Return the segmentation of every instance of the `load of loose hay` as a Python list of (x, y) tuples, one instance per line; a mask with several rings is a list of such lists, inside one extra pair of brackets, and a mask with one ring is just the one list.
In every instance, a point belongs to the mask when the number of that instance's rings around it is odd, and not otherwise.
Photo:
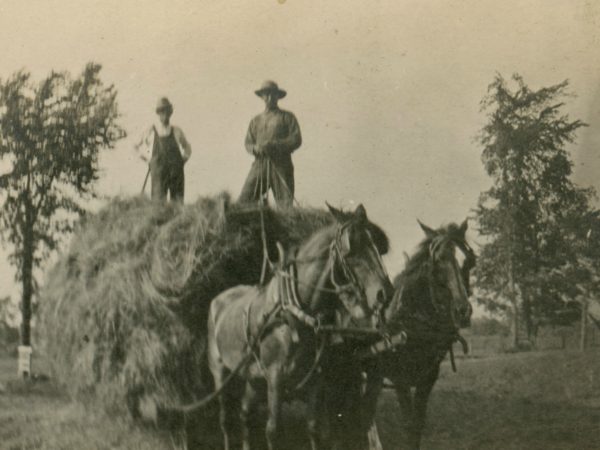
[[(156, 204), (143, 197), (114, 200), (98, 213), (85, 218), (74, 235), (70, 247), (50, 272), (41, 293), (40, 332), (48, 358), (52, 363), (55, 376), (76, 396), (89, 394), (103, 403), (105, 407), (121, 409), (127, 396), (141, 390), (152, 395), (165, 405), (190, 401), (207, 390), (203, 360), (205, 345), (206, 317), (210, 300), (223, 290), (239, 284), (255, 284), (259, 281), (262, 262), (260, 214), (258, 208), (231, 204), (226, 193), (217, 196), (201, 198), (193, 205)], [(275, 255), (275, 242), (280, 241), (288, 245), (298, 244), (332, 220), (329, 214), (321, 210), (299, 208), (286, 211), (266, 210), (264, 217), (271, 255)]]

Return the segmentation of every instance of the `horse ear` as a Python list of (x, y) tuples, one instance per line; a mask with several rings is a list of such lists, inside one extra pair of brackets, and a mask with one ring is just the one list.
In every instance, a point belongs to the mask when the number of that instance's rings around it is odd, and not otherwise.
[(365, 222), (369, 219), (367, 219), (367, 215), (365, 207), (361, 204), (359, 204), (355, 210), (354, 215), (360, 222)]
[(437, 232), (431, 228), (424, 224), (418, 219), (417, 220), (417, 221), (422, 229), (425, 233), (428, 238), (432, 238), (436, 236), (437, 236)]
[(468, 219), (465, 219), (460, 226), (459, 230), (462, 236), (464, 237), (466, 232), (468, 228)]
[(343, 212), (342, 211), (337, 209), (332, 206), (327, 202), (325, 202), (330, 212), (334, 217), (337, 221), (341, 223), (345, 221), (345, 217)]

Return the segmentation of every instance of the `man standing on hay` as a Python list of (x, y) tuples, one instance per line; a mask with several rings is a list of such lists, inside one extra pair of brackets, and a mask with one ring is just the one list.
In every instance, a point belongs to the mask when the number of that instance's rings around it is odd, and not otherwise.
[(264, 199), (271, 188), (278, 206), (291, 207), (294, 199), (294, 167), (292, 161), (291, 154), (301, 146), (302, 140), (298, 122), (293, 113), (278, 108), (278, 101), (286, 96), (286, 92), (278, 87), (274, 81), (265, 81), (259, 90), (254, 92), (265, 101), (265, 111), (253, 118), (250, 123), (245, 141), (247, 152), (256, 157), (244, 185), (239, 200), (241, 202), (256, 202)]
[(149, 170), (141, 192), (145, 190), (148, 174), (151, 174), (151, 199), (165, 201), (169, 192), (171, 201), (183, 202), (184, 194), (184, 166), (191, 154), (191, 147), (184, 134), (180, 128), (170, 124), (170, 119), (173, 112), (173, 106), (167, 98), (163, 97), (158, 100), (156, 110), (159, 120), (157, 125), (153, 125), (142, 137), (135, 147), (140, 154), (141, 159), (149, 163)]

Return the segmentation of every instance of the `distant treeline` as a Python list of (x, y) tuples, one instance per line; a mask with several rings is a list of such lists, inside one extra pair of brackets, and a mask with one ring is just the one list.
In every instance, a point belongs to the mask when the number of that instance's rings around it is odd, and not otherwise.
[(498, 335), (503, 336), (508, 336), (510, 333), (510, 325), (505, 321), (494, 318), (489, 317), (473, 318), (471, 322), (470, 332), (472, 335), (489, 336), (494, 336)]

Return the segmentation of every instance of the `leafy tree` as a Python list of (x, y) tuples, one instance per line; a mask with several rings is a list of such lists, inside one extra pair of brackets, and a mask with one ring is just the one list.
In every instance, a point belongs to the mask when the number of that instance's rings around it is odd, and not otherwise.
[(537, 90), (530, 89), (519, 75), (513, 75), (514, 91), (501, 75), (497, 75), (488, 88), (488, 93), (482, 101), (482, 110), (487, 112), (487, 121), (478, 138), (483, 148), (482, 161), (486, 171), (493, 181), (492, 187), (480, 195), (476, 211), (480, 233), (488, 239), (481, 252), (476, 273), (481, 302), (491, 310), (505, 310), (512, 319), (512, 326), (516, 345), (522, 320), (529, 339), (534, 342), (538, 325), (562, 306), (564, 297), (573, 295), (574, 283), (561, 268), (575, 264), (580, 253), (574, 242), (580, 242), (586, 231), (584, 223), (589, 215), (592, 190), (579, 188), (570, 180), (572, 163), (565, 145), (574, 142), (577, 130), (587, 125), (579, 120), (572, 120), (562, 111), (564, 104), (561, 100), (568, 96), (568, 81)]
[(562, 296), (571, 306), (571, 312), (574, 304), (578, 305), (580, 312), (578, 318), (580, 322), (580, 344), (582, 351), (586, 346), (586, 340), (588, 316), (588, 302), (593, 298), (598, 299), (600, 295), (600, 246), (597, 241), (600, 234), (600, 211), (596, 210), (590, 212), (580, 220), (579, 234), (574, 233), (570, 236), (570, 244), (574, 257), (552, 272), (550, 280), (551, 283), (565, 283), (568, 279), (569, 292)]
[(1, 203), (0, 234), (3, 241), (11, 244), (10, 261), (18, 268), (16, 278), (22, 285), (22, 344), (31, 346), (30, 323), (32, 312), (31, 300), (35, 289), (34, 271), (56, 247), (62, 234), (71, 230), (74, 218), (83, 212), (82, 202), (95, 197), (94, 183), (98, 178), (98, 156), (101, 149), (113, 148), (115, 142), (126, 135), (116, 123), (118, 112), (116, 99), (117, 93), (113, 86), (105, 86), (100, 79), (101, 66), (90, 62), (79, 77), (73, 78), (66, 72), (53, 72), (38, 84), (32, 83), (30, 74), (24, 71), (17, 72), (6, 80), (0, 80), (0, 159), (9, 170), (0, 174), (0, 198)]

